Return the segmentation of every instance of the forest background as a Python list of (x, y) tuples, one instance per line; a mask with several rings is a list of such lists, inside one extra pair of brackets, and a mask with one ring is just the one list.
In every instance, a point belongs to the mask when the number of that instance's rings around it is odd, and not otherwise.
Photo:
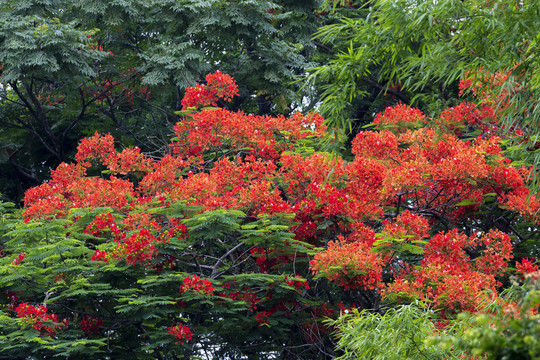
[(0, 2), (0, 191), (3, 195), (0, 252), (0, 358), (15, 359), (60, 357), (161, 359), (192, 358), (366, 358), (381, 359), (455, 358), (540, 359), (538, 257), (538, 164), (540, 160), (537, 45), (540, 4), (524, 1), (253, 1), (22, 0)]

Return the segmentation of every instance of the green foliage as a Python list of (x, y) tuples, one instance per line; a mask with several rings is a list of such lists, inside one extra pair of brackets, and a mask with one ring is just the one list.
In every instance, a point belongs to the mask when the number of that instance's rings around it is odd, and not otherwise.
[[(444, 86), (433, 79), (425, 83), (424, 89), (405, 86), (401, 69), (410, 54), (414, 52), (427, 41), (423, 37), (428, 35), (415, 29), (405, 28), (411, 12), (420, 12), (425, 8), (424, 1), (414, 5), (405, 2), (354, 1), (354, 7), (346, 11), (337, 11), (333, 21), (320, 28), (315, 35), (317, 41), (332, 49), (331, 54), (317, 67), (311, 69), (306, 79), (308, 86), (315, 87), (320, 90), (322, 102), (320, 109), (328, 124), (350, 133), (351, 139), (364, 125), (372, 120), (374, 114), (381, 111), (388, 106), (399, 102), (408, 104), (413, 102), (429, 115), (437, 114), (445, 107), (453, 104), (457, 96), (457, 85), (450, 82)], [(346, 2), (334, 1), (327, 1), (327, 6), (336, 7), (340, 2), (342, 7)]]
[(18, 218), (20, 218), (20, 212), (15, 208), (15, 204), (11, 202), (6, 202), (0, 201), (0, 234), (5, 234), (12, 225), (16, 223)]
[(491, 303), (486, 305), (487, 314), (480, 314), (474, 315), (463, 313), (458, 318), (461, 323), (460, 331), (445, 334), (427, 339), (426, 343), (434, 346), (437, 345), (443, 348), (453, 348), (465, 351), (474, 356), (480, 356), (487, 359), (499, 360), (520, 359), (540, 360), (540, 341), (538, 337), (540, 330), (540, 315), (538, 315), (538, 309), (540, 302), (540, 282), (537, 275), (531, 274), (524, 285), (520, 286), (515, 285), (505, 291), (505, 298), (509, 303)]
[(342, 314), (338, 320), (328, 322), (336, 328), (335, 334), (338, 338), (337, 348), (343, 350), (343, 355), (338, 359), (372, 359), (376, 360), (391, 359), (428, 359), (455, 358), (452, 352), (442, 350), (434, 344), (426, 345), (424, 339), (434, 333), (435, 327), (432, 321), (434, 314), (417, 305), (405, 305), (399, 307), (388, 309), (384, 314), (372, 313), (366, 310), (360, 311), (353, 309), (350, 313)]
[(246, 215), (240, 211), (232, 210), (216, 210), (214, 211), (207, 211), (193, 216), (184, 222), (190, 231), (191, 236), (191, 240), (197, 243), (212, 239), (218, 239), (222, 238), (227, 234), (234, 233), (240, 226), (238, 220)]

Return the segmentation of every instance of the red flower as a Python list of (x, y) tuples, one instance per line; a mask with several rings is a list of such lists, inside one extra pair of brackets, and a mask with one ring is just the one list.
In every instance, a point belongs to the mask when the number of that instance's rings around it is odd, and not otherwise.
[(530, 274), (535, 280), (539, 278), (540, 276), (539, 266), (535, 264), (535, 263), (534, 259), (523, 258), (521, 262), (522, 263), (516, 262), (516, 268), (519, 273), (522, 274), (522, 279), (525, 279), (526, 276)]
[(17, 317), (22, 319), (22, 324), (30, 324), (44, 336), (51, 336), (56, 330), (60, 329), (69, 324), (69, 320), (65, 319), (59, 324), (57, 326), (50, 323), (59, 323), (57, 315), (47, 313), (47, 308), (42, 305), (33, 305), (26, 303), (21, 303), (16, 308)]
[(175, 342), (175, 345), (179, 343), (184, 344), (184, 342), (189, 341), (191, 340), (193, 336), (193, 332), (187, 327), (181, 324), (177, 324), (179, 325), (168, 327), (168, 333), (174, 336), (178, 341)]
[(259, 323), (259, 328), (263, 326), (265, 326), (269, 327), (269, 320), (268, 318), (274, 313), (270, 311), (264, 311), (257, 313), (255, 316), (256, 321)]
[(206, 80), (208, 85), (199, 84), (194, 87), (187, 87), (185, 95), (182, 101), (183, 110), (193, 107), (217, 106), (217, 102), (220, 98), (226, 101), (231, 101), (234, 96), (238, 94), (238, 88), (233, 79), (228, 75), (216, 70), (216, 73), (207, 75)]
[(94, 314), (91, 318), (88, 314), (81, 320), (81, 328), (85, 333), (88, 337), (99, 332), (99, 328), (103, 326), (104, 326), (104, 322), (98, 317)]
[(108, 262), (108, 253), (105, 251), (96, 250), (91, 259), (91, 261), (101, 261)]
[(382, 287), (382, 260), (377, 254), (373, 253), (369, 244), (370, 240), (366, 239), (350, 240), (338, 235), (338, 240), (329, 242), (326, 250), (316, 254), (314, 258), (310, 263), (310, 267), (315, 274), (321, 273), (330, 280), (335, 282), (346, 289), (356, 289), (360, 288), (371, 289), (376, 289)]
[(17, 265), (21, 264), (25, 257), (25, 253), (23, 252), (21, 252), (12, 262), (13, 265)]
[(211, 282), (206, 279), (202, 279), (196, 275), (191, 276), (193, 277), (186, 277), (183, 282), (182, 286), (180, 288), (180, 293), (185, 292), (189, 290), (193, 290), (200, 293), (204, 293), (208, 296), (212, 296), (215, 289)]

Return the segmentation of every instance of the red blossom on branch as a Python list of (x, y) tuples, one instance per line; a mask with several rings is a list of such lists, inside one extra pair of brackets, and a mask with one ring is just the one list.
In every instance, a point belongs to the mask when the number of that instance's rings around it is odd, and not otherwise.
[(376, 289), (382, 287), (382, 267), (383, 261), (378, 255), (372, 252), (370, 246), (368, 245), (369, 239), (349, 240), (339, 235), (338, 240), (329, 242), (326, 250), (316, 254), (314, 258), (310, 263), (310, 267), (315, 274), (322, 274), (330, 280), (335, 282), (346, 289)]
[(35, 329), (39, 331), (42, 335), (51, 337), (56, 331), (68, 325), (69, 321), (65, 319), (60, 323), (56, 314), (49, 314), (47, 308), (42, 305), (32, 305), (25, 302), (18, 305), (15, 310), (16, 312), (16, 316), (22, 320), (21, 324), (29, 324)]
[(261, 312), (260, 312), (255, 315), (255, 319), (259, 324), (259, 328), (264, 326), (269, 327), (269, 317), (274, 313), (270, 311), (263, 311)]
[(100, 328), (104, 326), (104, 323), (102, 319), (95, 315), (89, 316), (90, 315), (85, 315), (81, 320), (81, 328), (84, 333), (89, 337), (100, 332)]
[(522, 280), (524, 280), (528, 275), (532, 276), (535, 280), (539, 278), (540, 276), (540, 271), (539, 267), (536, 263), (535, 259), (523, 258), (521, 262), (516, 262), (516, 271), (522, 275)]
[(182, 324), (178, 324), (178, 325), (168, 327), (168, 333), (174, 336), (176, 340), (175, 344), (179, 344), (179, 343), (183, 344), (187, 341), (191, 340), (193, 336), (193, 332), (186, 326)]
[(208, 296), (212, 296), (215, 289), (212, 284), (209, 280), (200, 278), (196, 275), (192, 275), (191, 277), (186, 277), (183, 281), (183, 283), (180, 288), (180, 293), (187, 292), (188, 290), (192, 290), (200, 293), (204, 293)]
[(222, 73), (218, 69), (215, 73), (206, 75), (206, 79), (207, 85), (199, 84), (194, 87), (187, 87), (186, 92), (182, 101), (182, 105), (184, 110), (194, 107), (199, 108), (207, 106), (217, 106), (217, 100), (222, 99), (225, 101), (231, 101), (234, 96), (238, 95), (238, 88), (233, 79), (227, 74)]
[(387, 129), (394, 133), (404, 132), (408, 129), (420, 128), (425, 125), (428, 121), (427, 117), (418, 109), (404, 104), (399, 104), (392, 107), (388, 107), (382, 112), (378, 114), (372, 122), (380, 129)]
[(25, 254), (26, 253), (22, 252), (12, 261), (12, 264), (16, 266), (22, 263), (22, 262), (25, 258)]

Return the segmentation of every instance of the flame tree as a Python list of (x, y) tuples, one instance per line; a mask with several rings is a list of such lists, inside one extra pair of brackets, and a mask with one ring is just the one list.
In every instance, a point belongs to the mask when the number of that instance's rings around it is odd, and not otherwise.
[(418, 301), (435, 311), (442, 324), (462, 311), (479, 312), (484, 302), (497, 300), (499, 291), (506, 286), (509, 272), (526, 274), (538, 270), (533, 261), (535, 236), (528, 228), (536, 224), (539, 205), (525, 185), (531, 169), (515, 166), (501, 154), (501, 140), (493, 130), (501, 115), (486, 103), (464, 104), (446, 110), (436, 119), (429, 118), (417, 109), (404, 105), (389, 107), (375, 118), (373, 130), (360, 132), (352, 143), (352, 155), (344, 158), (320, 151), (327, 130), (321, 115), (297, 113), (287, 118), (233, 112), (216, 106), (221, 101), (230, 101), (239, 91), (232, 77), (219, 71), (206, 77), (206, 83), (187, 88), (168, 154), (156, 160), (135, 147), (119, 148), (112, 136), (98, 133), (80, 141), (74, 163), (63, 163), (51, 172), (50, 180), (27, 191), (21, 220), (3, 211), (0, 266), (0, 348), (3, 355), (13, 358), (27, 357), (176, 359), (193, 357), (220, 358), (330, 358), (340, 355), (331, 336), (333, 328), (321, 320), (355, 309), (384, 314), (391, 307)]

